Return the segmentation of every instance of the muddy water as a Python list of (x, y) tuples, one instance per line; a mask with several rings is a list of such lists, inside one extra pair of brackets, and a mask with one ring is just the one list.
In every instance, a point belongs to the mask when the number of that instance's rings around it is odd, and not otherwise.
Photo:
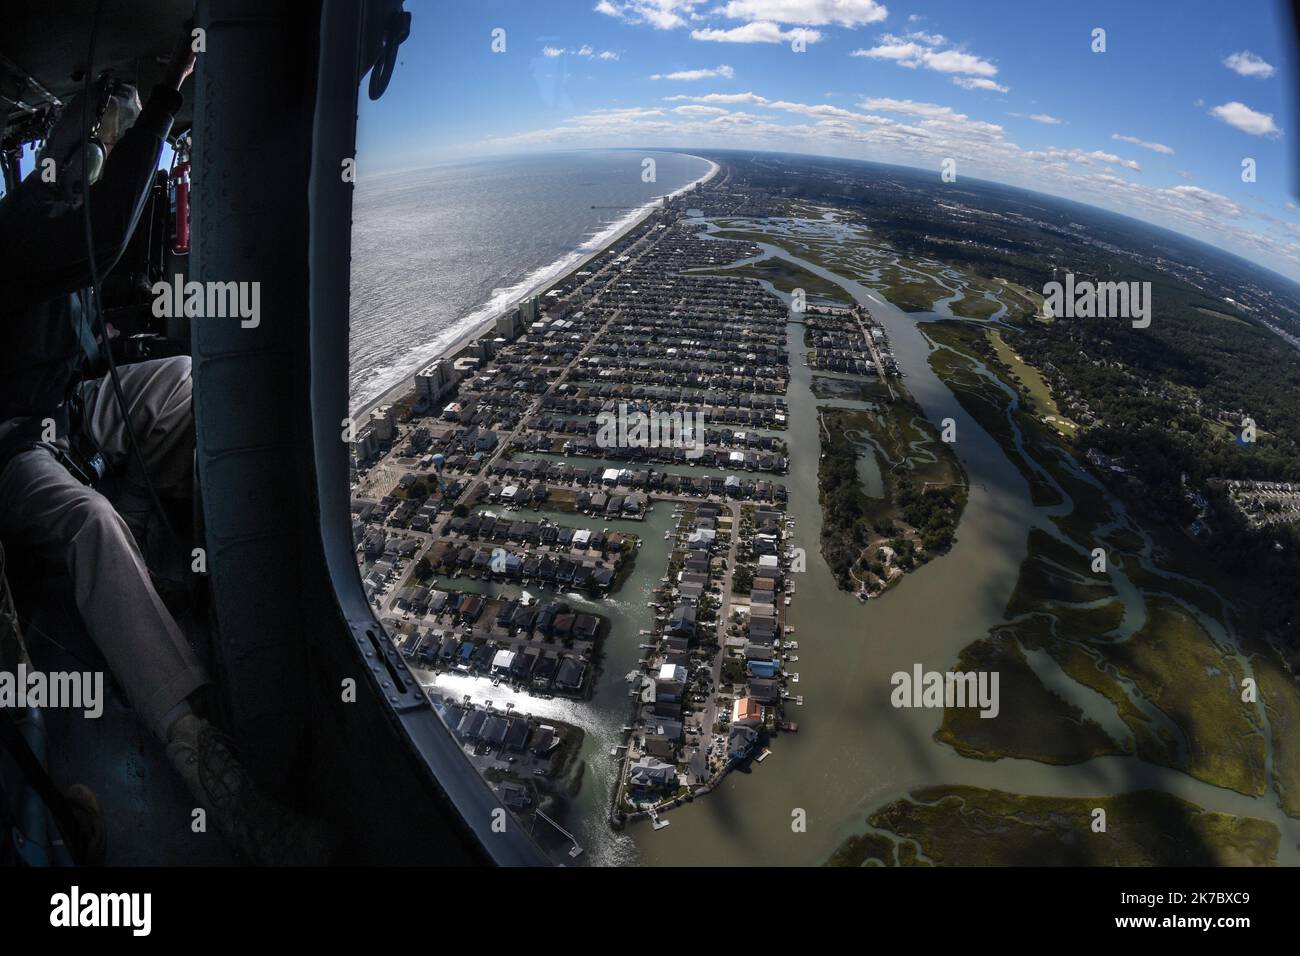
[[(478, 677), (445, 674), (424, 682), (434, 694), (459, 699), (468, 694), (477, 705), (490, 701), (498, 709), (512, 703), (516, 712), (568, 722), (583, 729), (581, 785), (575, 798), (548, 810), (553, 819), (573, 834), (585, 851), (579, 862), (602, 865), (631, 864), (638, 859), (631, 837), (614, 833), (607, 824), (608, 799), (616, 780), (617, 763), (608, 753), (626, 739), (621, 730), (630, 714), (629, 684), (624, 676), (636, 667), (642, 653), (638, 645), (649, 638), (638, 633), (652, 624), (652, 611), (646, 606), (666, 569), (670, 542), (663, 538), (665, 531), (676, 526), (672, 502), (657, 501), (644, 521), (611, 520), (564, 512), (510, 512), (533, 521), (542, 516), (566, 527), (627, 531), (639, 535), (643, 543), (629, 577), (615, 594), (596, 603), (573, 591), (557, 595), (571, 606), (603, 615), (610, 624), (602, 645), (602, 661), (590, 701), (576, 701), (560, 697), (543, 699)], [(525, 594), (546, 600), (556, 596), (553, 591), (442, 577), (438, 586), (516, 597)], [(540, 820), (533, 833), (558, 862), (568, 863), (569, 842)]]
[[(853, 402), (819, 402), (810, 391), (811, 371), (803, 364), (803, 327), (793, 323), (788, 327), (792, 374), (789, 390), (790, 512), (797, 522), (797, 544), (807, 549), (807, 571), (799, 576), (790, 620), (797, 630), (802, 707), (789, 706), (788, 717), (800, 723), (799, 733), (780, 736), (770, 757), (747, 773), (733, 773), (714, 794), (670, 813), (667, 829), (631, 826), (641, 862), (653, 864), (821, 864), (845, 836), (862, 830), (865, 814), (921, 785), (963, 784), (1037, 795), (1091, 796), (1149, 787), (1165, 790), (1209, 809), (1269, 819), (1282, 830), (1281, 862), (1296, 864), (1300, 823), (1282, 814), (1272, 793), (1252, 799), (1128, 757), (1099, 758), (1074, 767), (1055, 767), (1028, 760), (970, 761), (932, 740), (942, 711), (892, 708), (890, 674), (921, 664), (926, 670), (949, 670), (961, 650), (1001, 620), (1033, 527), (1050, 528), (1050, 510), (1033, 507), (1025, 480), (993, 440), (968, 415), (928, 366), (929, 345), (915, 321), (864, 287), (767, 244), (763, 248), (840, 285), (885, 325), (908, 388), (933, 422), (950, 416), (957, 425), (956, 451), (971, 480), (970, 498), (952, 552), (912, 573), (901, 585), (865, 605), (838, 589), (819, 552), (821, 516), (817, 500), (818, 404), (854, 407)], [(792, 817), (802, 810), (807, 832), (794, 832)]]
[[(807, 551), (807, 571), (798, 576), (789, 622), (796, 627), (802, 706), (789, 706), (787, 716), (800, 724), (800, 733), (780, 735), (765, 762), (729, 776), (716, 792), (667, 814), (670, 826), (658, 832), (641, 823), (616, 834), (605, 819), (618, 765), (608, 752), (621, 742), (631, 707), (624, 675), (637, 666), (652, 614), (646, 605), (666, 566), (673, 504), (658, 501), (644, 524), (564, 514), (548, 515), (564, 525), (634, 530), (644, 538), (635, 569), (619, 593), (594, 607), (612, 622), (594, 695), (589, 702), (539, 699), (471, 678), (440, 677), (438, 692), (503, 706), (576, 724), (585, 730), (582, 782), (577, 797), (553, 813), (586, 850), (581, 862), (596, 864), (821, 864), (845, 836), (861, 831), (867, 813), (921, 785), (963, 784), (1037, 795), (1094, 796), (1148, 787), (1165, 790), (1209, 809), (1268, 819), (1282, 830), (1280, 861), (1296, 864), (1300, 823), (1282, 815), (1272, 794), (1256, 799), (1210, 786), (1182, 774), (1126, 757), (1101, 758), (1073, 767), (1054, 767), (1027, 760), (968, 760), (932, 740), (942, 712), (892, 708), (890, 675), (920, 663), (925, 669), (948, 670), (963, 648), (1001, 621), (1033, 526), (1055, 532), (1050, 516), (1069, 509), (1033, 507), (1024, 478), (930, 370), (928, 345), (912, 316), (903, 314), (866, 288), (768, 245), (764, 254), (778, 254), (840, 285), (886, 326), (907, 387), (931, 419), (954, 418), (957, 429), (956, 451), (971, 479), (970, 497), (952, 552), (911, 574), (901, 585), (865, 605), (838, 589), (820, 554), (821, 513), (817, 502), (818, 406), (865, 407), (861, 402), (816, 399), (809, 390), (812, 373), (804, 363), (803, 326), (787, 327), (792, 376), (788, 393), (791, 472), (777, 479), (788, 486), (797, 544)], [(1042, 677), (1119, 737), (1122, 731), (1106, 701), (1085, 695), (1048, 661), (1034, 658)], [(1141, 625), (1142, 601), (1121, 571), (1111, 575), (1128, 611), (1121, 634)], [(564, 862), (568, 842), (540, 823), (536, 835)], [(1231, 644), (1221, 625), (1197, 614), (1219, 644)], [(793, 833), (790, 822), (796, 809), (806, 813), (807, 832)], [(517, 592), (490, 584), (482, 590)]]

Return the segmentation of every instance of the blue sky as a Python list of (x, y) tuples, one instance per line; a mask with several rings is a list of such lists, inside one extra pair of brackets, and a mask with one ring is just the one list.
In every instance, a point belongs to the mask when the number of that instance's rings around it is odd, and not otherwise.
[[(413, 26), (390, 90), (377, 105), (361, 99), (360, 172), (405, 168), (476, 156), (604, 146), (770, 149), (898, 163), (938, 171), (944, 159), (955, 158), (958, 174), (1036, 189), (1127, 213), (1203, 239), (1300, 279), (1300, 214), (1295, 199), (1296, 121), (1290, 23), (1280, 3), (1256, 0), (1230, 5), (1190, 0), (1067, 3), (1030, 0), (899, 2), (889, 0), (407, 0)], [(1096, 28), (1105, 30), (1105, 52), (1092, 52)], [(1242, 181), (1244, 159), (1254, 160), (1255, 182)], [(505, 51), (493, 52), (493, 30), (504, 30)]]

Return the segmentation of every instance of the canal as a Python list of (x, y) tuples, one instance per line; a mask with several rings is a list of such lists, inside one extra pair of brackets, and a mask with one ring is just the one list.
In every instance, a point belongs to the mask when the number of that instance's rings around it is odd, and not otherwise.
[[(837, 588), (818, 546), (821, 527), (817, 480), (819, 450), (817, 405), (860, 407), (858, 402), (816, 400), (810, 388), (812, 372), (804, 363), (803, 326), (792, 322), (788, 328), (792, 373), (788, 394), (791, 472), (786, 476), (790, 512), (797, 522), (796, 544), (807, 550), (807, 571), (799, 577), (790, 616), (800, 642), (800, 690), (806, 703), (789, 711), (800, 726), (799, 734), (782, 736), (768, 759), (745, 773), (732, 773), (715, 793), (673, 812), (665, 830), (631, 827), (643, 864), (814, 865), (823, 863), (846, 836), (863, 831), (866, 814), (920, 786), (960, 784), (1035, 795), (1096, 796), (1147, 787), (1164, 790), (1208, 809), (1269, 820), (1282, 830), (1279, 862), (1296, 864), (1300, 822), (1282, 814), (1274, 793), (1252, 798), (1128, 756), (1104, 757), (1064, 768), (1024, 759), (971, 760), (932, 739), (943, 711), (892, 708), (890, 675), (919, 663), (927, 670), (949, 670), (963, 648), (1001, 622), (1034, 526), (1051, 530), (1050, 509), (1033, 506), (1026, 481), (997, 444), (966, 412), (929, 366), (930, 345), (916, 321), (865, 287), (769, 244), (763, 248), (841, 286), (885, 327), (907, 387), (932, 422), (951, 417), (956, 423), (956, 451), (970, 479), (970, 496), (951, 553), (921, 567), (884, 596), (864, 604)], [(805, 832), (791, 826), (796, 814), (807, 820)]]
[[(1143, 788), (1161, 789), (1210, 810), (1266, 819), (1282, 830), (1279, 863), (1299, 863), (1300, 822), (1283, 815), (1272, 790), (1259, 798), (1245, 796), (1128, 756), (1101, 757), (1074, 766), (1054, 766), (1026, 759), (971, 760), (933, 739), (943, 711), (891, 707), (891, 675), (898, 671), (952, 669), (962, 649), (1002, 622), (1033, 527), (1056, 533), (1050, 518), (1070, 506), (1033, 506), (1025, 478), (929, 367), (930, 346), (916, 316), (905, 314), (865, 287), (770, 244), (761, 244), (766, 256), (778, 256), (838, 285), (885, 327), (906, 386), (932, 422), (950, 418), (957, 424), (955, 450), (970, 479), (970, 496), (951, 552), (913, 571), (900, 585), (865, 604), (838, 588), (820, 553), (821, 512), (818, 502), (819, 406), (866, 408), (867, 403), (813, 396), (801, 322), (786, 327), (792, 372), (787, 395), (790, 472), (771, 479), (786, 484), (796, 533), (793, 543), (807, 554), (806, 571), (795, 577), (796, 594), (788, 616), (798, 639), (801, 706), (789, 705), (786, 716), (799, 723), (799, 734), (782, 734), (765, 761), (729, 775), (715, 792), (666, 814), (671, 825), (658, 831), (643, 823), (615, 833), (606, 820), (618, 763), (609, 756), (631, 711), (625, 675), (641, 660), (641, 629), (651, 627), (650, 597), (667, 564), (673, 502), (659, 501), (644, 522), (620, 522), (567, 514), (547, 515), (562, 524), (632, 530), (645, 540), (633, 572), (617, 595), (593, 605), (574, 594), (567, 599), (604, 614), (612, 623), (592, 701), (540, 700), (471, 678), (444, 676), (437, 680), (438, 692), (515, 705), (520, 711), (575, 723), (585, 730), (582, 788), (557, 817), (586, 850), (582, 863), (632, 865), (817, 865), (823, 863), (845, 837), (863, 831), (866, 814), (922, 785), (965, 785), (1043, 796), (1100, 796)], [(1140, 626), (1143, 602), (1122, 571), (1111, 568), (1112, 581), (1129, 611), (1124, 631)], [(1117, 734), (1120, 730), (1099, 700), (1081, 699), (1074, 698)], [(1049, 685), (1069, 682), (1044, 659), (1032, 661)], [(1232, 643), (1220, 622), (1199, 618), (1220, 643)], [(864, 486), (874, 484), (875, 476), (863, 471)], [(948, 315), (945, 298), (934, 317)], [(562, 850), (568, 843), (557, 838), (549, 846)]]

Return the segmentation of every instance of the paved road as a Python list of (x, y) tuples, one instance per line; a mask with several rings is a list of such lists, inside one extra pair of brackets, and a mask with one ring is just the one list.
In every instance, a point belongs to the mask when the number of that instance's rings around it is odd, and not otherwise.
[[(562, 384), (567, 381), (569, 374), (578, 362), (585, 357), (592, 346), (621, 315), (621, 311), (615, 311), (582, 348), (563, 368), (561, 375), (531, 403), (515, 428), (504, 438), (483, 465), (480, 474), (487, 475), (492, 465), (508, 452), (515, 438), (530, 428), (530, 423), (541, 409), (545, 400)], [(379, 615), (393, 614), (392, 607), (401, 589), (409, 585), (415, 567), (441, 535), (456, 506), (466, 502), (479, 486), (478, 480), (470, 480), (449, 509), (441, 510), (428, 532), (420, 533), (422, 544), (397, 583), (391, 587), (379, 606)], [(620, 272), (634, 265), (651, 252), (669, 230), (660, 230), (651, 237), (643, 237), (632, 245), (626, 254), (632, 258), (626, 263), (617, 263), (618, 255), (598, 269), (578, 287), (579, 292), (608, 271)], [(598, 302), (606, 287), (595, 293), (585, 304), (585, 308)]]
[(881, 382), (885, 383), (889, 390), (891, 401), (895, 400), (896, 396), (884, 365), (883, 360), (875, 342), (869, 330), (863, 322), (860, 314), (856, 309), (852, 312), (875, 364), (878, 376)]

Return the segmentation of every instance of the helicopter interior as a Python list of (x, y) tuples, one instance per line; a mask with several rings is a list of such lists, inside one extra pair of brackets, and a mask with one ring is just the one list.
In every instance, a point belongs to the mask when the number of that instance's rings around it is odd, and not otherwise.
[[(25, 0), (9, 5), (0, 37), (0, 144), (7, 192), (33, 168), (32, 156), (59, 105), (105, 71), (146, 93), (162, 75), (164, 60), (190, 19), (203, 43), (150, 198), (129, 249), (102, 281), (101, 318), (118, 333), (112, 342), (118, 365), (175, 354), (192, 356), (196, 441), (194, 507), (169, 511), (177, 559), (198, 568), (181, 591), (162, 595), (212, 676), (218, 722), (231, 734), (259, 786), (294, 810), (326, 822), (338, 837), (338, 863), (532, 864), (546, 862), (531, 837), (515, 826), (498, 833), (499, 800), (468, 763), (375, 619), (360, 587), (349, 520), (348, 459), (339, 424), (348, 416), (348, 326), (352, 193), (339, 164), (355, 153), (357, 96), (382, 94), (407, 22), (400, 0), (268, 2), (253, 0), (77, 0), (61, 4), (52, 27), (48, 4)], [(108, 836), (106, 863), (113, 865), (222, 864), (239, 862), (216, 833), (193, 831), (193, 801), (159, 744), (115, 691), (97, 721), (61, 708), (25, 716), (23, 734), (55, 786), (83, 783), (97, 794)], [(106, 666), (72, 604), (70, 575), (5, 544), (5, 570), (32, 665), (48, 671), (105, 671)], [(156, 281), (256, 282), (262, 319), (256, 324), (155, 314), (149, 290)], [(0, 750), (6, 799), (17, 805), (39, 798), (30, 775)], [(58, 826), (45, 814), (46, 857), (19, 854), (19, 862), (60, 862)]]

